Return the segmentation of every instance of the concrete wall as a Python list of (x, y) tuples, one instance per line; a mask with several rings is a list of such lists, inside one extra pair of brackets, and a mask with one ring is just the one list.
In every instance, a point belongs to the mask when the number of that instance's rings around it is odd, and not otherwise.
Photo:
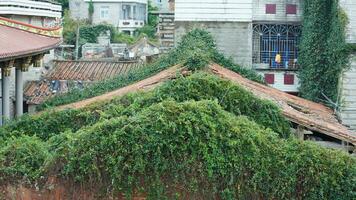
[(354, 55), (351, 62), (351, 66), (349, 70), (345, 72), (342, 76), (340, 87), (341, 87), (341, 91), (340, 92), (341, 98), (340, 100), (341, 106), (339, 114), (340, 118), (341, 119), (343, 124), (349, 126), (354, 130), (356, 130), (356, 55)]
[(252, 0), (207, 0), (203, 1), (199, 0), (175, 0), (175, 17), (176, 21), (220, 21), (248, 22), (252, 21)]
[(89, 15), (88, 10), (88, 3), (87, 3), (82, 0), (69, 0), (69, 6), (71, 14), (71, 17), (74, 19), (88, 19)]
[(356, 0), (340, 0), (340, 3), (344, 10), (348, 15), (349, 21), (347, 37), (347, 41), (350, 43), (356, 43)]
[[(301, 21), (302, 15), (302, 4), (303, 0), (253, 0), (253, 20), (256, 21), (269, 21), (284, 22), (282, 23), (289, 22), (297, 22)], [(297, 5), (297, 13), (296, 15), (292, 14), (286, 14), (286, 8), (287, 4), (293, 4)], [(276, 14), (266, 14), (266, 4), (276, 4)]]
[[(260, 69), (256, 69), (259, 74), (263, 77), (266, 75), (264, 74), (273, 74), (274, 76), (274, 84), (269, 84), (269, 86), (280, 90), (285, 92), (292, 93), (298, 93), (299, 91), (298, 89), (300, 85), (298, 76), (297, 75), (296, 71), (286, 71), (282, 70), (264, 69), (266, 70)], [(292, 75), (294, 75), (294, 84), (285, 84), (284, 79), (285, 74)]]
[(180, 41), (181, 37), (192, 29), (195, 28), (202, 28), (206, 29), (211, 32), (215, 39), (217, 43), (219, 50), (229, 57), (231, 56), (237, 64), (240, 64), (247, 67), (252, 67), (252, 24), (244, 22), (187, 22), (175, 21), (175, 31), (176, 43)]

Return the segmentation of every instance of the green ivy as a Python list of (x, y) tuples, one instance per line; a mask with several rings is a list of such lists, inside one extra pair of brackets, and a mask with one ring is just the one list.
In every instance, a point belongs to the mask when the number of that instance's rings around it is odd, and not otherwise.
[(13, 138), (9, 139), (6, 143), (2, 143), (0, 150), (0, 182), (14, 183), (19, 180), (24, 180), (25, 182), (38, 181), (42, 178), (44, 171), (45, 162), (49, 157), (50, 155), (48, 151), (48, 144), (42, 141), (36, 137), (32, 137), (24, 135), (17, 138)]
[(338, 84), (341, 73), (347, 66), (348, 62), (348, 50), (345, 41), (345, 15), (340, 10), (338, 0), (305, 0), (303, 6), (303, 21), (302, 38), (300, 48), (300, 52), (299, 61), (301, 68), (299, 71), (299, 76), (301, 84), (300, 89), (301, 95), (306, 98), (317, 102), (321, 102), (330, 105), (330, 100), (335, 103), (338, 97)]
[(37, 183), (49, 176), (60, 178), (93, 188), (103, 188), (110, 194), (123, 193), (128, 199), (132, 198), (133, 191), (139, 191), (147, 195), (147, 199), (318, 199), (338, 199), (347, 200), (356, 198), (356, 159), (340, 151), (328, 150), (312, 143), (300, 141), (288, 136), (288, 124), (277, 107), (271, 102), (259, 99), (239, 86), (215, 76), (204, 73), (195, 73), (188, 77), (182, 77), (168, 82), (150, 92), (132, 94), (107, 102), (98, 103), (84, 109), (55, 112), (48, 111), (38, 116), (26, 116), (0, 129), (2, 146), (0, 148), (0, 175), (2, 183), (19, 182)]

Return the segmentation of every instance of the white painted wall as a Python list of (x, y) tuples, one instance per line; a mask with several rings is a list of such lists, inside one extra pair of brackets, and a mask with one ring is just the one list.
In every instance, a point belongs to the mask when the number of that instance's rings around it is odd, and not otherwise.
[(350, 43), (356, 43), (356, 0), (340, 0), (340, 3), (343, 8), (348, 15), (349, 21), (347, 36), (347, 41)]
[(349, 126), (354, 130), (356, 130), (356, 55), (354, 55), (351, 62), (351, 66), (349, 70), (345, 72), (342, 76), (341, 83), (341, 87), (340, 96), (341, 94), (340, 102), (341, 106), (339, 115), (343, 123), (344, 124)]
[(252, 10), (253, 0), (188, 0), (175, 0), (175, 21), (210, 21), (241, 22), (248, 22), (252, 21)]
[[(269, 84), (269, 86), (285, 92), (296, 93), (300, 91), (298, 89), (300, 85), (299, 80), (295, 71), (291, 71), (275, 70), (258, 70), (257, 72), (264, 77), (264, 74), (274, 74), (275, 78), (275, 80), (274, 84)], [(287, 74), (293, 74), (294, 76), (294, 84), (292, 85), (288, 85), (284, 84), (284, 74)]]
[(19, 15), (36, 16), (60, 18), (62, 9), (61, 5), (57, 3), (45, 2), (36, 1), (32, 0), (0, 0), (0, 14), (6, 15), (9, 14)]
[[(300, 22), (302, 17), (302, 4), (303, 0), (253, 0), (253, 20), (256, 21), (264, 21), (295, 22)], [(295, 15), (286, 14), (286, 5), (289, 4), (293, 4), (297, 5), (297, 14)], [(276, 4), (276, 14), (266, 14), (266, 4)]]

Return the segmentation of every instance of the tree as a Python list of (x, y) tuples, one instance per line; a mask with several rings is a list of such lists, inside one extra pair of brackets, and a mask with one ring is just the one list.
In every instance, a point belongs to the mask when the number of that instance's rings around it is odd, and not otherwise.
[(93, 22), (94, 7), (93, 2), (94, 1), (90, 0), (88, 9), (89, 17), (89, 23), (92, 24)]
[(345, 26), (340, 9), (338, 0), (304, 0), (304, 8), (303, 30), (300, 51), (299, 61), (301, 69), (299, 71), (299, 76), (301, 83), (300, 90), (301, 96), (314, 101), (329, 104), (337, 101), (338, 87), (339, 77), (344, 68), (347, 66), (348, 56), (345, 39)]
[(69, 0), (55, 0), (62, 5), (62, 9), (64, 13), (64, 10), (69, 9)]

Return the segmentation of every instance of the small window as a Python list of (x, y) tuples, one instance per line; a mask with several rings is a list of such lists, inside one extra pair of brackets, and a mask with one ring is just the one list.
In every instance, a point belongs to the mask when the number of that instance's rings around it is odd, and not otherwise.
[(275, 75), (273, 74), (266, 74), (264, 75), (265, 81), (267, 84), (274, 84), (275, 82)]
[(287, 4), (286, 7), (286, 14), (297, 14), (297, 5), (293, 4)]
[(131, 6), (132, 5), (124, 5), (122, 6), (123, 14), (123, 18), (124, 20), (128, 20), (132, 19)]
[(101, 6), (100, 9), (100, 18), (103, 19), (109, 19), (109, 6)]
[(284, 84), (287, 85), (294, 85), (294, 81), (295, 77), (293, 74), (285, 74), (284, 77)]
[(276, 14), (276, 4), (266, 4), (266, 14)]

